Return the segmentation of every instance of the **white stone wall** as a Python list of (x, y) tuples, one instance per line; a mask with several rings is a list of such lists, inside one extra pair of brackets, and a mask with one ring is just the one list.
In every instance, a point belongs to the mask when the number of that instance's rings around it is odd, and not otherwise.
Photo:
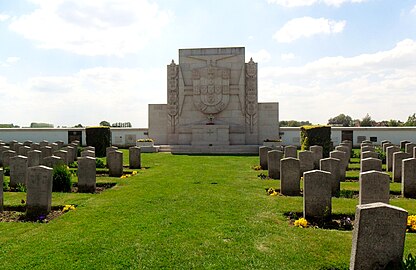
[(263, 144), (264, 139), (279, 139), (279, 120), (278, 116), (279, 112), (279, 108), (278, 103), (259, 103), (259, 139), (258, 144)]
[(148, 137), (154, 140), (155, 144), (162, 145), (168, 144), (168, 140), (167, 135), (168, 132), (167, 127), (167, 122), (168, 118), (167, 113), (167, 104), (149, 104), (149, 112), (148, 116), (149, 120), (148, 122), (153, 124), (149, 126), (148, 133)]

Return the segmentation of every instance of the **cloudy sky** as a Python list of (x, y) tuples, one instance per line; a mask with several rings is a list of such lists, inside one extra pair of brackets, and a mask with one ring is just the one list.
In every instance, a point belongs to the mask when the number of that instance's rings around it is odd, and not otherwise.
[(173, 59), (178, 63), (178, 48), (245, 46), (247, 61), (251, 56), (259, 65), (259, 102), (280, 102), (280, 120), (308, 120), (316, 124), (325, 124), (328, 119), (341, 113), (360, 119), (368, 113), (376, 120), (400, 119), (404, 121), (416, 111), (416, 0), (208, 0), (204, 1), (170, 0), (0, 0), (0, 89), (1, 107), (0, 122), (28, 126), (32, 122), (48, 122), (57, 126), (96, 125), (103, 120), (111, 122), (131, 122), (134, 127), (148, 127), (148, 103), (166, 103), (166, 66)]

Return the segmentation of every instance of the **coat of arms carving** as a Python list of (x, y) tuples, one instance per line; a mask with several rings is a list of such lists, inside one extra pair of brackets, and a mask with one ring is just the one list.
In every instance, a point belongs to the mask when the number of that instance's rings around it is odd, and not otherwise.
[(230, 86), (230, 69), (215, 67), (210, 62), (209, 66), (193, 70), (193, 101), (195, 106), (204, 113), (211, 114), (219, 113), (226, 108), (229, 102)]

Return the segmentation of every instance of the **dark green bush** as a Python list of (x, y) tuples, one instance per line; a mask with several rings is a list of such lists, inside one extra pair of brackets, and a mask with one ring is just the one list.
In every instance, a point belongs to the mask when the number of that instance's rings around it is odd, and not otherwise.
[(52, 188), (53, 192), (71, 192), (72, 184), (71, 177), (71, 173), (66, 165), (60, 165), (62, 164), (55, 166), (53, 170), (53, 186)]
[(99, 158), (96, 158), (96, 168), (105, 168), (105, 164), (103, 160)]
[(10, 167), (6, 166), (8, 167), (4, 167), (3, 170), (4, 177), (5, 176), (10, 176)]
[(95, 151), (96, 157), (105, 157), (106, 155), (106, 148), (110, 146), (111, 146), (111, 132), (110, 127), (100, 126), (102, 127), (90, 127), (86, 128), (86, 142), (88, 146), (92, 146), (95, 147)]
[(75, 161), (70, 163), (69, 163), (68, 167), (71, 168), (78, 168), (78, 164), (77, 161)]
[(309, 150), (309, 147), (315, 145), (319, 145), (323, 147), (323, 158), (329, 157), (329, 153), (331, 150), (332, 145), (331, 138), (331, 126), (325, 126), (315, 125), (313, 126), (301, 126), (301, 150)]
[(386, 164), (386, 155), (383, 151), (381, 147), (376, 147), (375, 150), (376, 153), (378, 153), (379, 158), (382, 162), (382, 164)]
[(411, 253), (409, 254), (408, 254), (407, 258), (404, 258), (401, 265), (401, 269), (416, 269), (416, 257), (413, 257)]
[(2, 186), (3, 190), (4, 191), (9, 191), (10, 190), (9, 183), (10, 182), (3, 181), (3, 188)]

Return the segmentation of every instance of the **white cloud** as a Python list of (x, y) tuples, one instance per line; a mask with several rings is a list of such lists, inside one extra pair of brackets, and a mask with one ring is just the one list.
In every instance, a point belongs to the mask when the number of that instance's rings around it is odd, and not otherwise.
[(253, 61), (258, 63), (259, 62), (265, 63), (270, 61), (271, 59), (271, 55), (267, 50), (263, 49), (260, 50), (256, 52), (246, 52), (245, 57), (246, 55), (246, 62), (250, 61), (250, 58), (253, 58)]
[(336, 21), (323, 18), (301, 17), (303, 18), (296, 18), (289, 21), (279, 30), (273, 35), (274, 39), (281, 43), (289, 43), (303, 37), (310, 37), (319, 34), (333, 34), (342, 32), (346, 24), (346, 21)]
[(8, 57), (5, 61), (1, 61), (0, 59), (0, 67), (9, 67), (19, 61), (21, 59), (18, 57)]
[(0, 22), (3, 22), (9, 19), (10, 17), (10, 16), (6, 14), (1, 14), (0, 12)]
[(292, 53), (282, 53), (284, 54), (280, 54), (282, 55), (280, 56), (282, 60), (287, 61), (295, 59), (295, 55)]
[(18, 62), (20, 59), (19, 57), (8, 57), (6, 60), (6, 62), (11, 64), (14, 63)]
[(411, 13), (416, 14), (416, 5), (412, 8)]
[(270, 101), (278, 99), (280, 103), (280, 119), (286, 119), (309, 120), (315, 123), (325, 124), (328, 119), (341, 113), (349, 114), (354, 118), (362, 118), (367, 112), (377, 121), (395, 119), (406, 120), (408, 116), (416, 112), (414, 105), (416, 98), (416, 82), (414, 78), (416, 71), (416, 41), (407, 39), (397, 43), (395, 47), (390, 50), (350, 57), (326, 57), (302, 66), (290, 67), (267, 67), (259, 70), (259, 99), (263, 101)]
[(296, 7), (311, 6), (317, 4), (324, 4), (330, 6), (338, 7), (345, 3), (361, 3), (366, 1), (368, 0), (268, 0), (266, 1), (270, 4), (276, 4), (285, 7), (290, 7), (288, 8)]
[(146, 0), (95, 0), (87, 1), (65, 0), (44, 1), (32, 0), (39, 7), (31, 13), (19, 17), (10, 24), (10, 29), (37, 43), (39, 47), (46, 49), (59, 49), (82, 55), (115, 55), (122, 56), (126, 54), (135, 52), (147, 45), (149, 41), (159, 36), (164, 28), (173, 17), (169, 11), (161, 10), (157, 5)]
[(3, 115), (2, 122), (13, 123), (23, 126), (27, 126), (32, 122), (40, 121), (52, 123), (56, 126), (70, 126), (80, 123), (84, 125), (96, 125), (103, 120), (111, 122), (131, 122), (134, 127), (147, 127), (148, 103), (161, 103), (160, 97), (165, 97), (166, 82), (163, 78), (167, 75), (165, 69), (144, 70), (140, 69), (112, 68), (97, 67), (83, 70), (67, 76), (49, 76), (29, 78), (26, 82), (18, 83), (11, 83), (4, 78), (0, 77), (0, 94), (4, 100), (10, 100), (1, 106), (4, 111), (13, 111), (13, 114)]

